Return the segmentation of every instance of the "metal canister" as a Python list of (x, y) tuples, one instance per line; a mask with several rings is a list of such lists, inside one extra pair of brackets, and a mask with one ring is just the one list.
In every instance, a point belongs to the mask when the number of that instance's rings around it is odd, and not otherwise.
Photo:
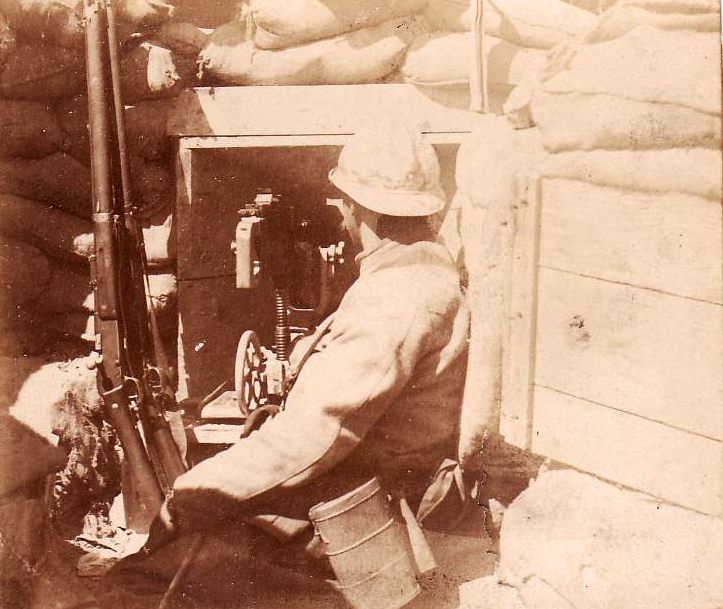
[(316, 505), (309, 511), (309, 517), (325, 546), (325, 550), (339, 582), (341, 591), (352, 606), (358, 609), (397, 609), (408, 603), (420, 593), (420, 587), (416, 578), (416, 569), (405, 528), (395, 516), (390, 499), (381, 489), (378, 479), (374, 478), (356, 489), (334, 500)]

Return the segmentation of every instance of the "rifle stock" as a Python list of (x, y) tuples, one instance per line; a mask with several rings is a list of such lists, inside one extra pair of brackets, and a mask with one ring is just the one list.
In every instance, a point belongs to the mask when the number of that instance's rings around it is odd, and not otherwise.
[[(98, 363), (98, 384), (107, 417), (116, 430), (124, 451), (123, 484), (127, 524), (139, 532), (146, 532), (176, 477), (186, 470), (165, 416), (165, 406), (175, 406), (175, 397), (168, 381), (167, 360), (163, 353), (154, 313), (148, 302), (146, 263), (141, 231), (135, 221), (128, 161), (126, 152), (117, 41), (115, 34), (115, 17), (111, 0), (84, 0), (88, 94), (95, 252), (91, 259), (97, 333), (101, 357)], [(144, 435), (139, 432), (138, 420)]]

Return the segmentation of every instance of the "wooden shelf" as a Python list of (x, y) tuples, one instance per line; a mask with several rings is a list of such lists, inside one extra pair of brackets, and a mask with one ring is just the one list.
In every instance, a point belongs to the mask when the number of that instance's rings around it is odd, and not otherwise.
[(419, 125), (424, 136), (434, 143), (461, 143), (479, 120), (481, 115), (468, 111), (448, 107), (433, 101), (410, 84), (372, 84), (364, 85), (209, 87), (186, 90), (178, 97), (167, 124), (167, 134), (182, 139), (186, 148), (258, 146), (296, 146), (326, 144), (341, 144), (361, 126), (382, 116), (396, 114)]

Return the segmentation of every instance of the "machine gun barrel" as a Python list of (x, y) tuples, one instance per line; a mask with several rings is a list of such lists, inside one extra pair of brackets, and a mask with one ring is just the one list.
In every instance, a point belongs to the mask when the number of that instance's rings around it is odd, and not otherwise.
[[(110, 0), (83, 0), (86, 31), (86, 51), (95, 251), (90, 261), (95, 302), (96, 331), (99, 337), (98, 384), (107, 417), (117, 431), (125, 456), (123, 474), (124, 497), (128, 526), (144, 533), (159, 510), (164, 495), (178, 475), (186, 469), (172, 436), (162, 405), (176, 402), (166, 376), (167, 370), (156, 365), (156, 353), (162, 351), (155, 318), (148, 304), (147, 280), (142, 235), (134, 219), (129, 170), (126, 153), (114, 13)], [(142, 425), (143, 438), (138, 428), (137, 418)]]

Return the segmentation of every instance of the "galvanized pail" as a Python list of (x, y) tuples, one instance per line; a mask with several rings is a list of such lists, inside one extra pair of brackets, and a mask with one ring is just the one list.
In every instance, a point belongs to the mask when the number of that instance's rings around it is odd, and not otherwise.
[(420, 590), (405, 528), (394, 515), (390, 499), (381, 489), (378, 480), (374, 478), (356, 489), (334, 500), (316, 505), (310, 510), (309, 515), (317, 533), (324, 542), (325, 550), (340, 584), (340, 589), (350, 603), (357, 609), (396, 609), (406, 604), (419, 594)]

